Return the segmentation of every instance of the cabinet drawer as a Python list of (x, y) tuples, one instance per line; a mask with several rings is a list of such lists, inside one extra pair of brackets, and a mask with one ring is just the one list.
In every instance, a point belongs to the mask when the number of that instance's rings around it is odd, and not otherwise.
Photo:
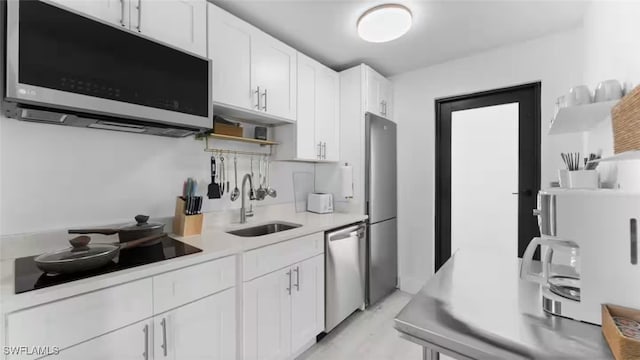
[(236, 263), (235, 256), (229, 256), (224, 258), (200, 264), (177, 270), (153, 277), (153, 306), (154, 314), (160, 313), (192, 301), (234, 286), (236, 273), (235, 270)]
[[(152, 316), (152, 282), (150, 278), (141, 280), (81, 295), (9, 314), (7, 318), (7, 345), (14, 346), (47, 346), (65, 348), (116, 329), (120, 328)], [(18, 358), (28, 358), (21, 354)]]
[(247, 252), (243, 254), (243, 280), (247, 281), (305, 259), (315, 256), (324, 252), (324, 233), (320, 232), (295, 239), (286, 241)]

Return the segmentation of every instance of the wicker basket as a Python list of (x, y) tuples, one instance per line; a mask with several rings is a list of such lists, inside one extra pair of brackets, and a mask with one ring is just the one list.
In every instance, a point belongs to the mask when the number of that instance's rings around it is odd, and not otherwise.
[(638, 321), (640, 321), (640, 311), (610, 304), (602, 304), (602, 332), (616, 360), (625, 360), (640, 359), (640, 341), (639, 341), (623, 336), (615, 324), (612, 318), (614, 316), (619, 316)]
[(614, 135), (614, 153), (617, 154), (628, 151), (636, 150), (640, 150), (640, 86), (638, 86), (623, 98), (612, 110), (612, 123)]

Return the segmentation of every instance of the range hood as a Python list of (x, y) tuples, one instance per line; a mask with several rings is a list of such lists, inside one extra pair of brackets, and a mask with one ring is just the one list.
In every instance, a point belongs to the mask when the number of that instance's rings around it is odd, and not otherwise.
[(211, 63), (209, 59), (164, 44), (140, 34), (76, 12), (63, 6), (42, 1), (9, 1), (4, 3), (7, 21), (2, 39), (6, 41), (3, 111), (6, 116), (20, 120), (173, 137), (183, 137), (212, 129)]

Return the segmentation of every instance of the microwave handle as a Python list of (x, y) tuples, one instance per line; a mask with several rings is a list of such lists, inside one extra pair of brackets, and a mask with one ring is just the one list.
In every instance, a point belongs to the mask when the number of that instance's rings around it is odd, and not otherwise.
[(121, 26), (125, 27), (125, 0), (120, 0), (121, 8), (121, 15), (120, 22)]
[(141, 32), (141, 24), (142, 16), (141, 18), (142, 6), (142, 0), (138, 0), (137, 8), (138, 12), (137, 17), (138, 18), (137, 29), (138, 32)]

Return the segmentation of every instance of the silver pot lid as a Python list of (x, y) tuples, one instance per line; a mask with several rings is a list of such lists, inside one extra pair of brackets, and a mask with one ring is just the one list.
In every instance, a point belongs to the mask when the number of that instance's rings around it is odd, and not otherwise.
[(119, 249), (117, 246), (109, 244), (90, 244), (80, 247), (71, 247), (53, 252), (49, 253), (43, 254), (35, 258), (35, 263), (62, 263), (88, 259), (103, 256), (110, 254)]
[(120, 231), (126, 232), (129, 231), (138, 231), (149, 230), (162, 229), (165, 225), (161, 223), (148, 223), (149, 216), (145, 215), (137, 215), (135, 217), (136, 223), (122, 227)]

